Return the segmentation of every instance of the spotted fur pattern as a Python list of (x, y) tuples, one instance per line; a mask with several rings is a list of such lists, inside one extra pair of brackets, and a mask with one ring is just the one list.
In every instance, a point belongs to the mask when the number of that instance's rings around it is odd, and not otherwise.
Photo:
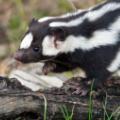
[(19, 50), (16, 54), (16, 59), (25, 63), (32, 62), (37, 62), (42, 60), (45, 61), (59, 61), (68, 64), (68, 66), (62, 65), (60, 63), (56, 63), (59, 69), (58, 71), (55, 67), (55, 70), (60, 72), (78, 67), (80, 67), (85, 70), (88, 78), (90, 79), (94, 79), (96, 86), (102, 83), (107, 79), (115, 72), (119, 69), (120, 65), (120, 9), (120, 0), (108, 0), (88, 9), (82, 10), (55, 17), (45, 17), (38, 20), (33, 19), (29, 25), (29, 28), (25, 35), (24, 39), (23, 39)]

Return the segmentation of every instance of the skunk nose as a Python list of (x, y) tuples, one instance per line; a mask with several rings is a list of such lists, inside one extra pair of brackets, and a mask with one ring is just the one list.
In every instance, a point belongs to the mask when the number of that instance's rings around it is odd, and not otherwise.
[(23, 53), (19, 51), (17, 51), (14, 56), (15, 59), (19, 61), (23, 60), (22, 59)]

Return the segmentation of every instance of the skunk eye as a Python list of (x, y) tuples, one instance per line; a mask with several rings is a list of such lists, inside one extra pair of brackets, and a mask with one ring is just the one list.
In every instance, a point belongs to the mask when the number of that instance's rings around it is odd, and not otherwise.
[(39, 47), (35, 47), (34, 46), (33, 51), (38, 52), (40, 48)]

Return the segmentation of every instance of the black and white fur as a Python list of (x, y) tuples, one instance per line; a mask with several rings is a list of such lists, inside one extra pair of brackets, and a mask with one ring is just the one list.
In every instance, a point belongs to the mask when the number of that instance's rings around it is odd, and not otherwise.
[[(55, 64), (52, 70), (56, 72), (60, 72), (73, 69), (79, 67), (86, 71), (87, 77), (89, 79), (93, 79), (96, 87), (100, 85), (106, 80), (115, 72), (119, 69), (120, 65), (120, 0), (109, 0), (88, 9), (83, 10), (79, 10), (75, 12), (55, 17), (48, 17), (42, 18), (38, 20), (33, 19), (29, 25), (29, 28), (24, 37), (21, 43), (20, 48), (17, 52), (15, 58), (20, 61), (25, 63), (42, 61), (47, 61), (45, 66), (51, 62)], [(62, 62), (66, 64), (59, 64)], [(54, 61), (61, 61), (57, 62)]]

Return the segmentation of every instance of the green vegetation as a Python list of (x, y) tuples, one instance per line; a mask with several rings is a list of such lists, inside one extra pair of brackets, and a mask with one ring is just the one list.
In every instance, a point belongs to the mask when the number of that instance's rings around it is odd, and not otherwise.
[(43, 94), (44, 102), (44, 120), (47, 120), (47, 100), (45, 96)]
[(64, 120), (73, 120), (72, 117), (73, 119), (73, 115), (75, 106), (74, 105), (71, 111), (67, 110), (69, 109), (64, 105), (60, 107), (60, 109), (64, 118)]
[(58, 2), (59, 7), (62, 11), (66, 12), (67, 11), (72, 11), (73, 10), (70, 3), (68, 3), (68, 0), (61, 0), (59, 1)]
[(107, 112), (107, 92), (106, 95), (105, 101), (103, 105), (104, 115), (104, 120), (113, 120), (113, 116), (115, 119), (115, 120), (119, 120), (120, 114), (120, 107), (116, 108), (117, 109), (110, 114)]
[(88, 106), (89, 104), (88, 111), (88, 120), (92, 120), (92, 116), (93, 106), (92, 97), (92, 93), (94, 81), (93, 81), (91, 85), (89, 96), (89, 102)]
[(12, 43), (12, 41), (15, 42), (20, 41), (20, 40), (24, 33), (27, 26), (27, 20), (25, 20), (26, 17), (24, 7), (22, 1), (23, 0), (19, 0), (15, 1), (17, 0), (12, 0), (13, 5), (14, 3), (14, 9), (17, 10), (13, 12), (15, 13), (10, 17), (8, 24), (8, 29), (9, 31), (8, 36), (9, 34), (9, 39)]
[[(115, 120), (119, 120), (120, 114), (120, 107), (116, 108), (116, 110), (111, 113), (108, 113), (107, 108), (107, 94), (106, 92), (106, 96), (103, 106), (103, 112), (104, 116), (103, 114), (103, 120), (113, 120), (113, 116), (115, 119)], [(62, 113), (64, 120), (73, 120), (73, 116), (75, 107), (74, 105), (72, 109), (70, 113), (70, 110), (64, 105), (60, 107), (60, 110)], [(91, 86), (91, 91), (89, 97), (88, 112), (88, 120), (93, 120), (92, 112), (93, 110), (93, 101), (92, 103), (93, 100), (92, 95), (93, 83)]]

